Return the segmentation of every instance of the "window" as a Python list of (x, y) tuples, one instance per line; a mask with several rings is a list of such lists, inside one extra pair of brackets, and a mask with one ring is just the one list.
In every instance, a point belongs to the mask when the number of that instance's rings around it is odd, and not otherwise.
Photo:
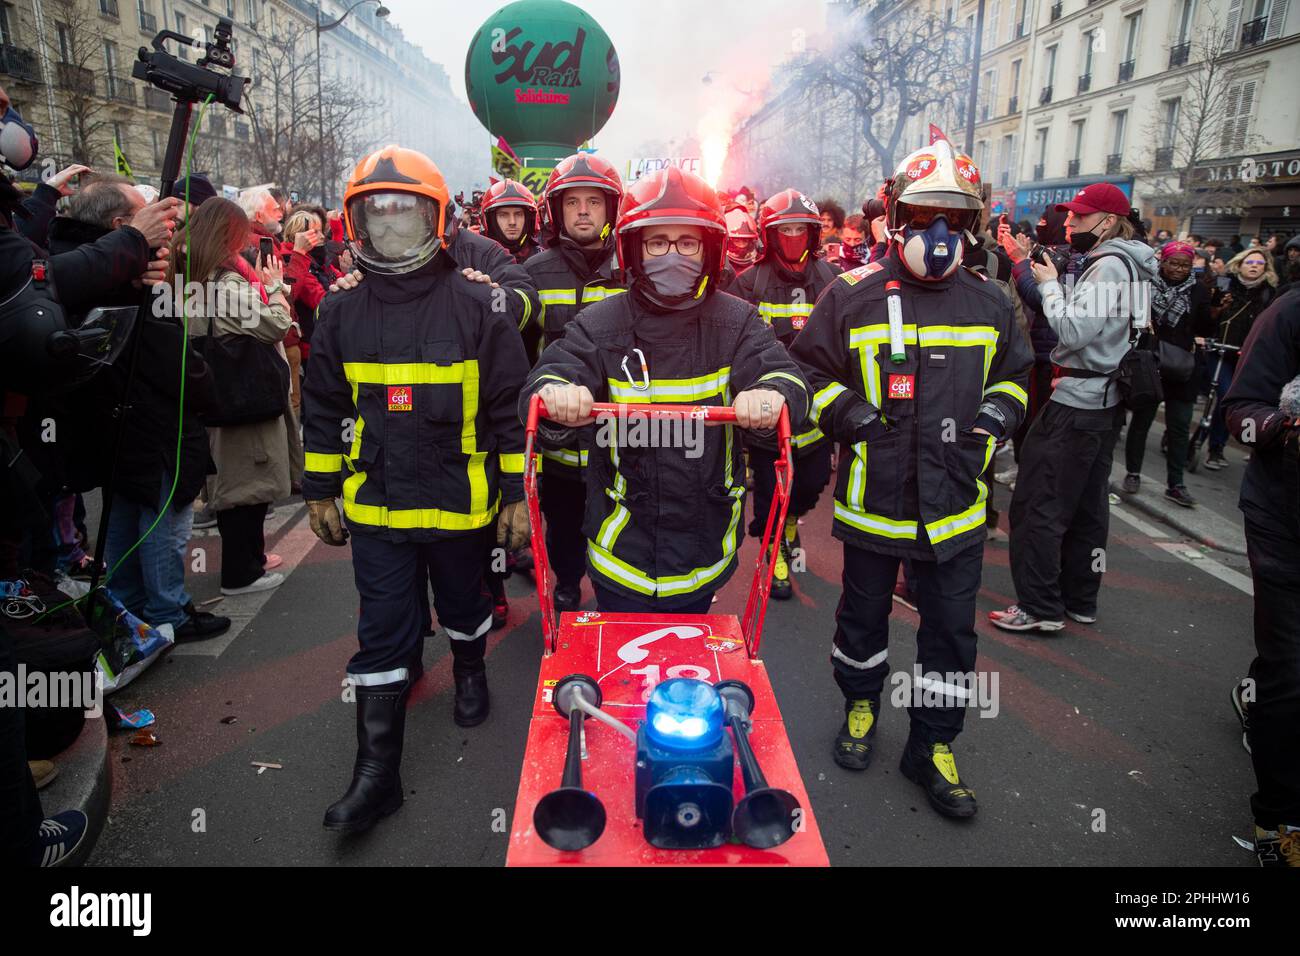
[(1026, 24), (1026, 10), (1027, 0), (1013, 0), (1011, 15), (1008, 25), (1008, 39), (1012, 40), (1024, 35)]
[(1013, 156), (1012, 135), (1003, 135), (1001, 142), (998, 157), (998, 185), (1005, 187), (1008, 183), (1008, 176)]
[(986, 6), (985, 21), (985, 29), (983, 40), (982, 49), (986, 50), (998, 46), (998, 24), (1000, 16), (1000, 0), (993, 0)]
[(996, 103), (996, 89), (997, 85), (996, 72), (993, 68), (983, 72), (979, 94), (979, 105), (977, 116), (979, 121), (987, 120), (990, 116), (991, 110), (991, 104)]
[(1091, 76), (1093, 63), (1093, 54), (1097, 30), (1087, 30), (1083, 35), (1084, 43), (1084, 49), (1082, 59), (1083, 67), (1081, 73), (1082, 76)]
[(1018, 97), (1020, 87), (1022, 60), (1014, 60), (1011, 65), (1011, 95), (1013, 98)]
[(104, 59), (110, 97), (116, 92), (117, 80), (117, 44), (110, 40), (104, 40), (103, 45)]
[(1112, 142), (1110, 151), (1112, 155), (1122, 155), (1124, 150), (1125, 137), (1127, 122), (1127, 110), (1112, 113)]
[(73, 37), (70, 29), (68, 25), (63, 23), (56, 23), (56, 27), (59, 49), (60, 62), (65, 63), (70, 63), (73, 51)]
[(1281, 36), (1286, 17), (1287, 7), (1287, 0), (1272, 0), (1267, 13), (1268, 18), (1264, 36), (1265, 41), (1276, 39)]
[(1054, 44), (1046, 48), (1046, 54), (1044, 82), (1044, 86), (1049, 87), (1054, 86), (1054, 80), (1057, 62), (1058, 46)]
[(1220, 154), (1226, 156), (1239, 154), (1245, 151), (1248, 131), (1256, 93), (1257, 80), (1249, 80), (1236, 83), (1229, 87), (1226, 99), (1225, 119), (1222, 126), (1220, 140)]
[(1175, 146), (1180, 113), (1181, 101), (1180, 97), (1163, 101), (1162, 147), (1171, 148)]
[(967, 41), (966, 52), (966, 57), (969, 61), (973, 56), (974, 50), (973, 46), (975, 38), (975, 17), (973, 14), (967, 17), (966, 28)]
[(163, 151), (161, 147), (161, 138), (158, 130), (152, 128), (150, 132), (153, 158), (153, 162), (155, 166), (161, 167), (163, 159)]
[(1193, 19), (1195, 0), (1181, 0), (1178, 17), (1177, 44), (1189, 42), (1191, 38), (1191, 30)]
[(1126, 36), (1124, 61), (1135, 61), (1137, 52), (1142, 13), (1138, 11), (1126, 17)]
[[(176, 28), (176, 32), (189, 37), (189, 32), (187, 28), (186, 17), (183, 13), (179, 12), (174, 13)], [(179, 57), (184, 60), (189, 60), (189, 47), (185, 46), (179, 46)]]
[(256, 25), (257, 19), (256, 0), (246, 0), (246, 8), (247, 20), (250, 25)]
[(1047, 125), (1037, 130), (1038, 144), (1038, 164), (1041, 168), (1045, 163), (1049, 133), (1050, 129)]
[(1073, 138), (1074, 142), (1072, 158), (1075, 163), (1081, 162), (1082, 156), (1082, 150), (1084, 142), (1084, 135), (1086, 120), (1082, 119), (1073, 121), (1072, 125), (1074, 130), (1074, 134)]
[(986, 140), (982, 140), (976, 143), (976, 153), (975, 158), (977, 167), (981, 169), (988, 169), (988, 164), (989, 142)]
[(12, 31), (11, 21), (10, 5), (6, 3), (0, 3), (0, 44), (9, 45), (13, 45), (15, 41)]

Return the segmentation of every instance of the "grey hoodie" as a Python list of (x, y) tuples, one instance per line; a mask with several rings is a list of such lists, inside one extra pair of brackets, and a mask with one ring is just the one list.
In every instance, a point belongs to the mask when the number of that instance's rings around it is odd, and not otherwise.
[[(1149, 327), (1150, 281), (1158, 271), (1153, 249), (1141, 240), (1116, 238), (1101, 243), (1084, 258), (1083, 270), (1071, 288), (1055, 280), (1040, 285), (1044, 315), (1060, 340), (1050, 355), (1054, 365), (1112, 374), (1130, 347), (1130, 321), (1140, 316), (1139, 324)], [(1114, 407), (1120, 403), (1118, 387), (1104, 378), (1057, 377), (1053, 382), (1052, 400), (1075, 408), (1098, 409)], [(1134, 267), (1131, 273), (1114, 253), (1123, 254)], [(1132, 286), (1134, 274), (1139, 282)]]

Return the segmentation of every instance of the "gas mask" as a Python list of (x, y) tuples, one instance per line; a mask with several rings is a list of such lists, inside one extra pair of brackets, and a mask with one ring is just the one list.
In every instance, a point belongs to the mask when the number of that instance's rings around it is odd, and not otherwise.
[(923, 229), (907, 225), (895, 232), (901, 262), (915, 277), (925, 280), (940, 280), (952, 275), (961, 264), (963, 253), (963, 230), (951, 230), (947, 217), (938, 215)]
[(0, 156), (5, 164), (17, 171), (25, 170), (34, 162), (38, 152), (39, 144), (34, 128), (24, 120), (15, 109), (10, 106), (0, 119)]

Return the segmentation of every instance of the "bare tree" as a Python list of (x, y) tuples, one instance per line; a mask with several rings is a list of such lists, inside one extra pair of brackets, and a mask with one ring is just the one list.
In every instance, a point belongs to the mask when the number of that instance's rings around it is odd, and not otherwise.
[[(908, 121), (911, 117), (952, 113), (954, 104), (962, 103), (954, 119), (964, 122), (964, 94), (970, 83), (969, 31), (955, 28), (936, 15), (913, 10), (881, 17), (871, 10), (857, 10), (847, 19), (845, 31), (834, 37), (831, 46), (809, 57), (798, 70), (797, 82), (804, 84), (815, 95), (831, 96), (850, 105), (858, 132), (870, 148), (878, 164), (879, 180), (893, 174)], [(866, 7), (866, 0), (853, 0), (856, 8)], [(874, 181), (878, 178), (868, 174), (864, 178)]]
[(91, 6), (78, 0), (51, 0), (47, 9), (55, 25), (55, 46), (59, 59), (56, 65), (57, 88), (70, 133), (68, 148), (73, 162), (94, 166), (97, 157), (110, 152), (111, 122), (108, 102), (99, 90), (109, 82), (102, 56), (102, 47), (97, 22), (91, 15)]
[[(1183, 75), (1184, 85), (1173, 108), (1165, 103), (1150, 116), (1145, 128), (1146, 139), (1152, 144), (1149, 167), (1134, 174), (1149, 178), (1153, 185), (1145, 192), (1148, 199), (1178, 221), (1179, 232), (1188, 229), (1193, 212), (1201, 208), (1247, 208), (1260, 201), (1260, 191), (1250, 182), (1254, 167), (1244, 175), (1219, 176), (1195, 168), (1210, 159), (1247, 153), (1257, 145), (1259, 137), (1247, 134), (1250, 105), (1241, 101), (1246, 94), (1240, 81), (1234, 81), (1228, 58), (1233, 51), (1235, 37), (1220, 26), (1210, 25), (1201, 30), (1192, 40), (1188, 60), (1194, 66)], [(1212, 23), (1220, 22), (1213, 8), (1209, 17)]]
[[(273, 182), (285, 188), (301, 188), (304, 193), (316, 192), (323, 150), (327, 181), (335, 182), (357, 151), (357, 116), (369, 103), (347, 84), (330, 80), (318, 89), (313, 28), (292, 22), (280, 24), (276, 33), (262, 40), (256, 61), (254, 83), (245, 99), (245, 106), (253, 133), (243, 152), (256, 182)], [(319, 134), (317, 120), (317, 97), (321, 99), (324, 123), (323, 140)]]

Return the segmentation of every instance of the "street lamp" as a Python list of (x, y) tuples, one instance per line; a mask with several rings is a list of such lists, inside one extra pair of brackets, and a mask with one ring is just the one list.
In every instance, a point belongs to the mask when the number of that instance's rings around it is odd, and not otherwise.
[(321, 1), (317, 0), (315, 33), (316, 39), (317, 66), (318, 142), (321, 200), (324, 205), (329, 206), (329, 198), (326, 192), (325, 148), (323, 122), (323, 87), (321, 57), (321, 34), (337, 28), (359, 7), (367, 3), (379, 3), (375, 14), (380, 20), (387, 17), (391, 11), (379, 0), (357, 0), (336, 20), (327, 24), (322, 22)]

